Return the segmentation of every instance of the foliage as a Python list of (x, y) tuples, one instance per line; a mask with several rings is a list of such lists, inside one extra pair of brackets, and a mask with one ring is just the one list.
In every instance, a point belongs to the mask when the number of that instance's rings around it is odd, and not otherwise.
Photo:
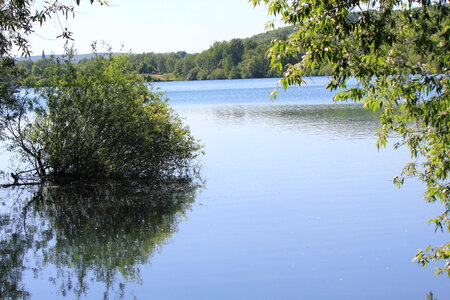
[[(51, 59), (42, 59), (33, 64), (27, 61), (19, 69), (11, 53), (18, 49), (24, 57), (30, 55), (27, 36), (32, 33), (34, 24), (42, 24), (50, 17), (61, 14), (66, 18), (74, 14), (74, 7), (53, 0), (37, 7), (36, 13), (31, 11), (32, 0), (9, 0), (0, 2), (0, 67), (0, 123), (4, 139), (10, 141), (10, 150), (16, 150), (24, 161), (31, 164), (31, 170), (36, 172), (42, 181), (59, 177), (103, 177), (150, 178), (170, 176), (183, 176), (193, 171), (192, 162), (199, 147), (177, 117), (167, 106), (162, 96), (149, 90), (143, 82), (131, 74), (125, 58), (104, 59), (98, 56), (91, 60), (88, 65), (81, 64), (76, 68), (70, 57), (63, 61)], [(18, 92), (19, 76), (30, 71), (25, 82), (38, 88), (37, 93), (41, 98), (38, 103)], [(65, 28), (59, 37), (72, 40), (71, 33)], [(27, 173), (23, 171), (12, 175), (15, 183)], [(88, 0), (92, 3), (108, 4), (105, 0)], [(81, 0), (74, 0), (74, 4), (79, 5)]]
[(17, 98), (21, 100), (4, 121), (12, 149), (21, 154), (23, 160), (29, 162), (42, 181), (66, 178), (96, 178), (156, 179), (168, 177), (189, 176), (196, 172), (195, 161), (200, 147), (175, 113), (166, 105), (166, 100), (161, 93), (154, 91), (135, 74), (131, 72), (127, 56), (96, 57), (87, 65), (74, 65), (70, 51), (66, 59), (51, 59), (45, 70), (48, 85), (35, 89), (40, 101), (34, 103), (27, 97)]
[[(48, 1), (43, 5), (33, 12), (31, 8), (33, 1), (27, 0), (4, 0), (0, 2), (0, 68), (2, 71), (0, 74), (0, 101), (11, 96), (10, 87), (11, 76), (16, 76), (17, 69), (13, 68), (14, 64), (12, 51), (17, 51), (23, 56), (30, 56), (30, 51), (29, 47), (28, 36), (34, 31), (32, 27), (36, 24), (41, 25), (50, 18), (55, 15), (61, 14), (66, 18), (74, 14), (74, 7), (72, 6), (63, 4), (58, 1)], [(66, 28), (62, 30), (60, 37), (67, 39), (71, 39), (72, 33)], [(97, 0), (101, 4), (107, 4), (106, 0)], [(81, 0), (73, 0), (78, 6)], [(90, 0), (91, 5), (96, 0)]]
[[(58, 1), (47, 1), (41, 5), (35, 5), (34, 1), (26, 0), (6, 0), (0, 2), (0, 124), (1, 138), (8, 138), (16, 142), (26, 142), (20, 138), (24, 133), (20, 130), (11, 135), (13, 127), (17, 128), (21, 121), (27, 121), (26, 111), (33, 102), (25, 97), (21, 97), (17, 90), (21, 83), (20, 79), (27, 67), (32, 68), (29, 63), (24, 64), (25, 68), (19, 68), (15, 60), (13, 53), (15, 51), (23, 56), (30, 56), (30, 51), (29, 46), (28, 37), (34, 30), (33, 26), (41, 25), (50, 18), (56, 15), (61, 15), (67, 18), (75, 13), (73, 6), (63, 4)], [(34, 77), (27, 77), (27, 84), (44, 83), (38, 81), (42, 78)], [(62, 28), (61, 37), (65, 39), (71, 39), (71, 32)], [(97, 0), (101, 5), (108, 3), (104, 0)], [(79, 5), (80, 0), (75, 0), (74, 3)], [(89, 0), (92, 5), (95, 0)], [(30, 150), (25, 147), (22, 151)], [(32, 11), (32, 4), (36, 10)]]
[[(0, 39), (0, 55), (2, 58), (7, 57), (11, 57), (11, 51), (15, 48), (25, 56), (29, 56), (30, 54), (27, 36), (33, 32), (33, 26), (36, 22), (41, 25), (49, 18), (56, 14), (60, 13), (66, 17), (74, 13), (74, 6), (65, 5), (57, 1), (50, 1), (45, 3), (45, 5), (33, 13), (31, 7), (32, 1), (28, 0), (5, 0), (0, 2), (0, 26), (1, 30)], [(71, 38), (71, 33), (66, 29), (61, 33), (61, 37), (67, 38)], [(75, 1), (78, 6), (81, 0), (75, 0)], [(105, 1), (98, 1), (101, 3), (105, 4)], [(88, 0), (93, 4), (94, 0)]]
[[(403, 176), (418, 176), (426, 185), (425, 200), (431, 202), (440, 201), (444, 207), (444, 213), (432, 220), (438, 229), (450, 232), (450, 188), (448, 178), (450, 166), (450, 91), (449, 83), (450, 43), (450, 8), (445, 1), (421, 1), (381, 0), (359, 1), (252, 0), (253, 5), (267, 3), (270, 15), (281, 17), (285, 23), (299, 27), (285, 40), (277, 40), (267, 54), (274, 69), (284, 72), (281, 83), (284, 88), (290, 85), (304, 83), (302, 79), (309, 71), (325, 64), (331, 67), (332, 77), (328, 84), (329, 89), (342, 89), (335, 97), (335, 101), (351, 99), (364, 102), (366, 108), (381, 111), (380, 119), (382, 126), (378, 131), (378, 146), (385, 146), (390, 134), (398, 134), (402, 140), (394, 146), (408, 145), (413, 160), (404, 167)], [(445, 260), (445, 266), (437, 269), (438, 273), (450, 272), (450, 243), (440, 247), (430, 247), (425, 251), (420, 250), (415, 258), (424, 266), (434, 260)], [(352, 77), (356, 78), (358, 87), (346, 88), (346, 81)], [(394, 181), (399, 185), (403, 184), (403, 177), (397, 177)], [(295, 57), (301, 57), (293, 63), (288, 61)]]
[[(293, 27), (286, 27), (256, 35), (250, 38), (244, 39), (233, 39), (230, 41), (216, 42), (208, 49), (200, 53), (192, 54), (187, 54), (186, 52), (168, 53), (146, 53), (133, 55), (128, 57), (133, 70), (142, 75), (147, 81), (158, 80), (195, 80), (218, 79), (257, 78), (279, 76), (282, 74), (269, 68), (269, 62), (265, 55), (274, 38), (283, 38), (287, 36), (286, 34), (293, 31)], [(44, 64), (45, 66), (45, 59), (41, 59), (34, 61), (28, 60), (19, 62), (23, 75), (22, 85), (29, 87), (36, 83), (45, 84), (46, 82), (45, 74), (41, 71)], [(89, 64), (91, 59), (83, 59), (78, 62), (81, 64)], [(173, 74), (173, 78), (162, 75)]]

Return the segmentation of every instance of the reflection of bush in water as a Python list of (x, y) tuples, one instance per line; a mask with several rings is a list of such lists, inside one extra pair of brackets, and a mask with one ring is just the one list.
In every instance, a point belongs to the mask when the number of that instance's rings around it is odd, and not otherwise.
[(195, 189), (177, 186), (146, 187), (102, 186), (86, 186), (82, 188), (68, 188), (48, 189), (42, 193), (44, 201), (39, 201), (34, 204), (34, 210), (39, 216), (49, 220), (55, 241), (54, 246), (44, 251), (44, 262), (55, 264), (59, 270), (59, 274), (63, 274), (62, 269), (69, 268), (61, 280), (71, 281), (62, 283), (63, 295), (66, 288), (74, 285), (70, 278), (78, 279), (75, 289), (76, 294), (85, 293), (87, 289), (84, 279), (89, 271), (93, 272), (97, 281), (105, 282), (107, 289), (116, 281), (117, 271), (127, 280), (139, 280), (139, 264), (148, 263), (151, 255), (157, 248), (177, 230), (177, 225), (184, 212), (189, 209), (195, 198)]
[(25, 269), (23, 259), (27, 250), (30, 246), (28, 240), (21, 229), (19, 224), (12, 224), (11, 219), (8, 215), (0, 215), (0, 227), (2, 231), (0, 237), (0, 299), (28, 299), (30, 295), (27, 291), (22, 281), (22, 274)]
[[(361, 134), (372, 136), (374, 131), (379, 127), (379, 114), (363, 108), (362, 104), (335, 104), (313, 105), (291, 105), (282, 104), (273, 106), (265, 105), (256, 105), (224, 106), (216, 107), (213, 112), (220, 120), (224, 120), (228, 124), (238, 121), (240, 122), (249, 120), (251, 124), (265, 124), (271, 127), (276, 127), (281, 126), (283, 130), (290, 129), (297, 131), (309, 131), (315, 134), (319, 131), (329, 134), (348, 136), (352, 136)], [(309, 128), (314, 130), (307, 130)]]

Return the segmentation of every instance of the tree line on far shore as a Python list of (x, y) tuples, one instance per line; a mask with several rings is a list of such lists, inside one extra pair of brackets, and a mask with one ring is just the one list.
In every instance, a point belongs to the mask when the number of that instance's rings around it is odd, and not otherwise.
[[(268, 51), (272, 46), (274, 40), (281, 41), (286, 40), (290, 34), (296, 30), (296, 26), (288, 26), (263, 33), (244, 39), (233, 39), (229, 41), (216, 42), (208, 49), (200, 53), (190, 54), (184, 51), (165, 53), (155, 53), (151, 52), (126, 56), (133, 71), (139, 74), (145, 81), (198, 80), (210, 80), (256, 78), (283, 77), (283, 72), (276, 68), (272, 68), (270, 60), (267, 56)], [(46, 71), (54, 61), (50, 56), (33, 61), (31, 59), (18, 62), (22, 75), (22, 86), (27, 87), (44, 86), (48, 84), (48, 78)], [(323, 63), (306, 70), (304, 76), (330, 76), (333, 72), (333, 66), (328, 63)], [(283, 65), (294, 64), (301, 60), (303, 53), (297, 53), (283, 58)], [(92, 63), (92, 57), (80, 59), (77, 64), (84, 65)], [(412, 53), (407, 53), (409, 57), (418, 62), (424, 59)]]
[[(266, 32), (244, 39), (233, 39), (229, 41), (216, 42), (208, 49), (200, 53), (190, 54), (183, 51), (168, 53), (145, 53), (127, 56), (134, 71), (141, 75), (147, 81), (186, 80), (207, 80), (253, 78), (282, 77), (282, 72), (271, 68), (266, 54), (275, 39), (284, 39), (295, 30), (294, 25)], [(53, 61), (49, 56), (38, 60), (24, 60), (19, 62), (22, 72), (23, 79), (22, 83), (24, 87), (44, 86), (49, 83), (46, 71)], [(329, 65), (322, 65), (311, 71), (309, 75), (331, 75)], [(87, 64), (91, 63), (91, 58), (82, 58), (77, 64)], [(299, 58), (292, 56), (292, 62)]]

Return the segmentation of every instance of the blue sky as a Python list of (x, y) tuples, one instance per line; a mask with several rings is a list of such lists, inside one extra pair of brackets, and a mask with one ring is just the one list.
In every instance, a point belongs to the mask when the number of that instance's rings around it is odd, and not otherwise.
[[(151, 52), (168, 52), (185, 50), (190, 53), (199, 52), (206, 49), (216, 41), (229, 40), (233, 38), (245, 38), (265, 31), (265, 24), (271, 19), (267, 14), (266, 8), (262, 6), (254, 8), (247, 0), (109, 0), (110, 6), (106, 7), (98, 4), (90, 5), (88, 0), (81, 0), (82, 4), (76, 8), (76, 17), (67, 21), (62, 17), (48, 20), (42, 28), (36, 27), (36, 33), (29, 36), (34, 55), (40, 55), (43, 49), (46, 54), (59, 54), (63, 52), (63, 41), (55, 39), (61, 32), (61, 27), (66, 27), (74, 33), (75, 47), (79, 53), (89, 53), (91, 41), (105, 42), (112, 46), (113, 51), (119, 51), (124, 44), (122, 51), (130, 51), (134, 53)], [(36, 8), (43, 4), (43, 0), (36, 0)], [(73, 3), (72, 0), (64, 3)]]

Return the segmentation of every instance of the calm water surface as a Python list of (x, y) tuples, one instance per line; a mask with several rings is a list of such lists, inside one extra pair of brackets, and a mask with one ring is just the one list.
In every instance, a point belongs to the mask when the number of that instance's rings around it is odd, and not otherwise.
[(434, 227), (425, 222), (441, 210), (421, 200), (422, 186), (412, 179), (400, 190), (391, 183), (409, 157), (406, 149), (394, 150), (388, 148), (377, 151), (375, 145), (376, 116), (352, 104), (331, 104), (332, 94), (324, 89), (325, 78), (313, 78), (306, 87), (288, 89), (287, 93), (281, 93), (276, 102), (270, 102), (268, 95), (276, 84), (275, 79), (159, 83), (161, 89), (166, 90), (170, 105), (183, 117), (195, 136), (205, 145), (202, 174), (206, 181), (203, 188), (187, 190), (175, 186), (149, 190), (92, 187), (83, 191), (53, 190), (42, 192), (6, 191), (0, 209), (2, 271), (0, 276), (3, 293), (17, 298), (46, 299), (98, 299), (102, 298), (149, 299), (425, 299), (431, 289), (439, 300), (449, 299), (450, 287), (448, 278), (435, 276), (432, 269), (424, 269), (411, 262), (416, 250), (429, 244), (443, 243), (449, 236), (434, 233)]

